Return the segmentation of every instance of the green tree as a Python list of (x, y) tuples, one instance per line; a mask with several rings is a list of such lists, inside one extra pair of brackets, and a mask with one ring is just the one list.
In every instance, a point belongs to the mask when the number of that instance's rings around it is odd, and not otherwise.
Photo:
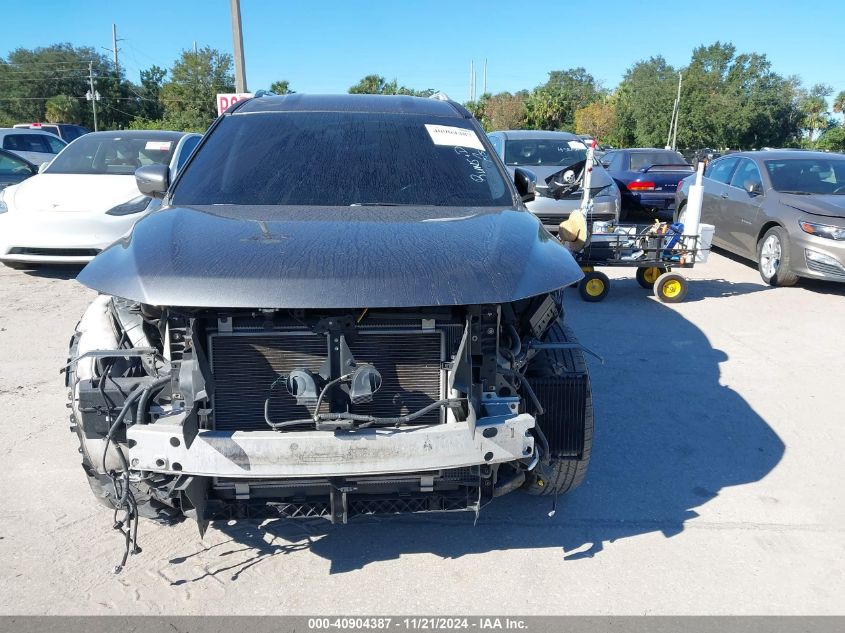
[(279, 80), (272, 83), (269, 90), (277, 95), (281, 95), (294, 94), (296, 91), (290, 90), (289, 81), (287, 80)]
[(803, 114), (802, 127), (807, 133), (811, 144), (814, 140), (817, 133), (820, 133), (829, 127), (830, 123), (830, 113), (827, 109), (827, 102), (826, 98), (834, 92), (830, 86), (823, 84), (815, 84), (808, 90), (803, 92), (799, 99), (799, 108)]
[(541, 86), (536, 87), (526, 99), (527, 123), (530, 127), (552, 130), (574, 130), (576, 111), (601, 98), (605, 92), (592, 76), (584, 68), (551, 71), (547, 82)]
[(435, 90), (431, 89), (417, 90), (399, 85), (396, 79), (388, 82), (383, 76), (377, 75), (367, 75), (354, 85), (347, 90), (351, 94), (372, 94), (395, 95), (406, 95), (413, 96), (428, 97), (434, 94)]
[(6, 59), (0, 59), (0, 85), (2, 89), (2, 99), (0, 103), (0, 119), (16, 122), (42, 121), (46, 119), (47, 101), (58, 95), (64, 95), (79, 102), (80, 123), (93, 128), (92, 109), (85, 96), (89, 89), (89, 61), (93, 70), (95, 92), (101, 93), (98, 105), (99, 124), (104, 128), (125, 126), (137, 113), (137, 97), (133, 94), (134, 86), (116, 73), (110, 61), (91, 47), (76, 47), (66, 43), (31, 49), (18, 48), (10, 52)]
[(833, 111), (836, 113), (845, 113), (845, 91), (840, 91), (837, 95), (834, 100), (833, 105)]
[(57, 95), (46, 101), (45, 116), (46, 120), (51, 123), (79, 123), (81, 119), (81, 106), (78, 100), (66, 95)]
[(823, 150), (839, 152), (845, 152), (845, 127), (841, 124), (836, 124), (828, 129), (821, 135), (816, 143), (816, 148)]
[(173, 122), (174, 129), (196, 129), (205, 130), (217, 116), (216, 94), (234, 92), (235, 88), (231, 56), (209, 47), (204, 47), (196, 52), (185, 49), (170, 71), (170, 79), (161, 88), (161, 99), (164, 104), (165, 120)]
[(636, 63), (627, 70), (616, 92), (617, 137), (620, 146), (661, 147), (665, 145), (670, 125), (672, 109), (677, 90), (677, 71), (661, 55)]
[(149, 120), (156, 120), (161, 119), (164, 115), (164, 105), (161, 99), (162, 88), (167, 71), (155, 65), (147, 69), (140, 72), (139, 109), (139, 117)]

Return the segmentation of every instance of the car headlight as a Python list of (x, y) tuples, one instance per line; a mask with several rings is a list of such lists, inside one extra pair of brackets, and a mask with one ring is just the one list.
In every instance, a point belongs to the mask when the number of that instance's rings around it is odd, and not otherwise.
[(845, 228), (834, 226), (821, 224), (817, 224), (804, 221), (800, 221), (799, 224), (803, 231), (809, 234), (820, 237), (836, 240), (845, 240)]
[(4, 213), (8, 211), (8, 207), (4, 201), (4, 190), (0, 190), (0, 213)]
[(145, 211), (152, 199), (151, 197), (141, 195), (129, 201), (116, 206), (106, 212), (108, 215), (117, 216), (123, 216)]
[(591, 188), (590, 193), (593, 198), (600, 196), (608, 196), (613, 194), (613, 183), (605, 186), (596, 188)]

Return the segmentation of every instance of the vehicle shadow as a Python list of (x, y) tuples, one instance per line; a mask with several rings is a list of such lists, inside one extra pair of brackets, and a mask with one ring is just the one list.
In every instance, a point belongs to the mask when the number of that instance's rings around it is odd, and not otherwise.
[[(796, 287), (805, 289), (815, 293), (824, 294), (845, 296), (845, 283), (818, 279), (800, 278)], [(734, 254), (718, 247), (713, 246), (713, 251), (730, 260), (743, 265), (753, 270), (757, 271), (757, 264), (752, 261)], [(770, 286), (764, 286), (770, 289), (775, 288)]]
[(75, 279), (84, 267), (84, 265), (52, 265), (48, 266), (40, 266), (25, 270), (19, 271), (30, 276), (48, 279), (71, 280)]
[[(651, 533), (671, 538), (683, 532), (688, 521), (696, 520), (698, 509), (727, 488), (760, 482), (778, 464), (785, 450), (782, 440), (740, 395), (720, 382), (720, 364), (729, 358), (723, 351), (713, 348), (703, 332), (672, 308), (653, 300), (629, 301), (625, 310), (607, 311), (596, 320), (594, 306), (582, 305), (575, 290), (566, 291), (567, 318), (583, 343), (606, 359), (606, 365), (591, 361), (596, 420), (592, 461), (585, 483), (580, 489), (559, 499), (552, 517), (552, 498), (529, 496), (518, 492), (495, 500), (483, 509), (476, 523), (472, 513), (354, 518), (346, 526), (332, 526), (323, 520), (294, 521), (270, 520), (262, 524), (215, 522), (212, 527), (224, 535), (228, 546), (204, 554), (210, 574), (222, 573), (236, 580), (245, 569), (298, 549), (329, 560), (331, 573), (344, 573), (412, 553), (426, 553), (450, 559), (487, 552), (514, 549), (553, 548), (566, 560), (597, 556), (614, 541)], [(170, 560), (176, 566), (193, 554)], [(200, 579), (185, 578), (176, 585)]]
[[(765, 291), (777, 290), (776, 288), (762, 283), (734, 282), (719, 278), (707, 279), (687, 278), (689, 289), (688, 293), (682, 302), (690, 303), (708, 299), (719, 299)], [(651, 290), (643, 289), (633, 277), (621, 277), (612, 279), (610, 292), (604, 302), (621, 301), (640, 301), (654, 294)], [(684, 274), (683, 269), (676, 269), (680, 274)]]

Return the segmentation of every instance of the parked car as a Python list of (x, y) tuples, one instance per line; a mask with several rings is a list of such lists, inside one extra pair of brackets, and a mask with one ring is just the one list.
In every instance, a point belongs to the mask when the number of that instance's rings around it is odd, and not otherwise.
[(0, 128), (0, 147), (17, 155), (36, 165), (51, 161), (65, 147), (67, 143), (51, 133), (28, 129), (12, 128)]
[(0, 191), (11, 184), (17, 184), (30, 177), (38, 173), (38, 167), (22, 158), (6, 150), (0, 149)]
[[(701, 221), (716, 226), (713, 244), (758, 263), (761, 276), (766, 283), (777, 286), (791, 286), (803, 277), (845, 282), (845, 154), (801, 151), (753, 151), (723, 156), (710, 163), (704, 173), (704, 196)], [(689, 177), (681, 182), (677, 192), (677, 221), (684, 221), (689, 188), (694, 179)]]
[(78, 275), (78, 281), (101, 294), (86, 312), (71, 343), (68, 382), (84, 471), (98, 500), (129, 515), (176, 522), (187, 515), (204, 527), (213, 517), (325, 518), (342, 524), (355, 515), (452, 510), (478, 511), (491, 499), (522, 487), (534, 494), (559, 495), (577, 486), (586, 472), (592, 434), (592, 406), (584, 357), (562, 320), (560, 290), (583, 276), (568, 250), (546, 232), (522, 204), (533, 195), (529, 172), (517, 167), (512, 183), (477, 121), (457, 102), (402, 96), (350, 95), (327, 97), (296, 94), (245, 99), (217, 119), (175, 182), (164, 164), (145, 165), (136, 174), (142, 193), (163, 198), (163, 208), (139, 221), (129, 237), (103, 251)]
[(622, 208), (621, 215), (624, 221), (632, 211), (646, 211), (671, 215), (674, 207), (676, 189), (679, 179), (693, 172), (693, 169), (677, 151), (652, 148), (634, 148), (610, 151), (602, 156), (601, 161), (618, 186), (621, 193)]
[[(511, 174), (518, 168), (527, 168), (537, 176), (536, 198), (526, 205), (541, 221), (549, 231), (556, 233), (561, 222), (567, 219), (573, 210), (580, 208), (583, 195), (582, 185), (587, 153), (587, 147), (578, 136), (566, 132), (515, 130), (490, 132), (488, 136), (497, 154), (503, 161)], [(591, 192), (593, 208), (588, 219), (614, 222), (618, 221), (621, 205), (620, 191), (596, 158), (592, 165)], [(548, 183), (554, 175), (557, 179), (558, 185)]]
[(138, 192), (134, 173), (142, 165), (159, 164), (175, 172), (199, 141), (200, 135), (172, 132), (134, 131), (89, 133), (70, 144), (37, 176), (3, 190), (0, 200), (0, 261), (9, 267), (24, 268), (39, 264), (77, 264), (89, 261), (104, 248), (127, 233), (139, 218), (159, 207), (159, 202)]
[(13, 128), (32, 129), (51, 133), (68, 143), (85, 134), (90, 133), (89, 129), (81, 125), (62, 123), (37, 123), (31, 123), (15, 124)]

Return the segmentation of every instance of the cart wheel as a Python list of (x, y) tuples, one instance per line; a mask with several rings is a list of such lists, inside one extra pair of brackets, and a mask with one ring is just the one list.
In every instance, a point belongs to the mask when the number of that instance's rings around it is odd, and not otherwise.
[(666, 272), (659, 276), (654, 285), (653, 291), (658, 300), (664, 303), (679, 303), (683, 301), (687, 294), (688, 290), (688, 281), (678, 273)]
[(636, 279), (640, 286), (648, 290), (653, 290), (654, 284), (661, 274), (668, 272), (663, 267), (645, 267), (643, 268), (637, 268), (636, 275)]
[(608, 294), (610, 287), (610, 280), (604, 273), (593, 271), (587, 273), (579, 284), (579, 292), (583, 300), (589, 302), (595, 302), (602, 301)]

